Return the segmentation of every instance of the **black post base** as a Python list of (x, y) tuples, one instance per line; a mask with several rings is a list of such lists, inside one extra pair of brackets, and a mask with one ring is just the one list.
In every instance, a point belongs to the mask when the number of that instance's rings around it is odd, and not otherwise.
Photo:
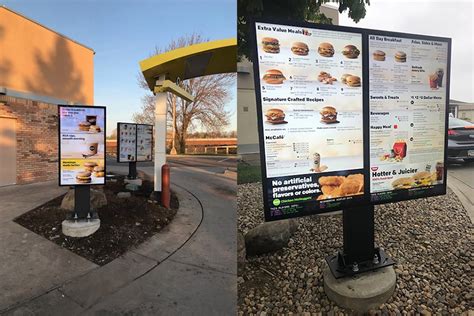
[(81, 185), (79, 186), (75, 186), (74, 191), (75, 196), (74, 205), (74, 211), (72, 215), (73, 219), (85, 219), (90, 218), (91, 209), (90, 200), (90, 185)]
[(129, 162), (129, 173), (127, 177), (128, 179), (133, 180), (137, 178), (137, 171), (136, 162)]
[(336, 279), (374, 270), (391, 265), (395, 263), (392, 259), (388, 257), (384, 251), (375, 247), (374, 236), (374, 205), (361, 206), (345, 209), (343, 211), (343, 250), (334, 255), (329, 256), (325, 258), (329, 266), (332, 273)]
[(379, 248), (375, 248), (374, 251), (373, 259), (359, 262), (347, 262), (347, 256), (340, 252), (335, 255), (331, 255), (326, 257), (325, 259), (333, 275), (336, 279), (353, 276), (362, 273), (379, 269), (385, 267), (390, 266), (395, 264), (395, 261), (390, 258), (383, 250)]

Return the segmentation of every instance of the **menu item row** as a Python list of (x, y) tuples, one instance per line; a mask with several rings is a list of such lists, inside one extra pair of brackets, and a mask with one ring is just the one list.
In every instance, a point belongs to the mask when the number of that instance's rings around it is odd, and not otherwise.
[[(277, 38), (269, 37), (263, 37), (261, 42), (262, 48), (265, 53), (276, 54), (280, 53), (280, 43)], [(307, 56), (310, 50), (307, 44), (303, 42), (297, 41), (292, 43), (290, 49), (293, 54), (300, 56)], [(334, 57), (335, 51), (333, 44), (329, 42), (323, 42), (318, 45), (317, 51), (320, 56), (327, 57)], [(360, 51), (355, 45), (349, 44), (342, 49), (341, 54), (345, 57), (349, 59), (357, 59), (360, 54)]]

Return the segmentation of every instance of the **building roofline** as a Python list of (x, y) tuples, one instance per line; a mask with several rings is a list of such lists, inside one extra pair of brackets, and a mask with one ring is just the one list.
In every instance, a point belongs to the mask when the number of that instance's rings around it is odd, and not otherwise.
[(0, 9), (4, 8), (5, 9), (17, 15), (46, 29), (62, 37), (79, 45), (85, 48), (90, 50), (95, 54), (96, 52), (91, 48), (73, 39), (46, 26), (22, 14), (2, 4), (1, 6), (0, 4)]

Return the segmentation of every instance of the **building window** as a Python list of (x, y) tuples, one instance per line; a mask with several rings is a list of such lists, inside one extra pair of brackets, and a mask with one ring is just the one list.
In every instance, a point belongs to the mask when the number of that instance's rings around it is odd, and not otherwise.
[(248, 112), (248, 106), (244, 106), (243, 108), (243, 112)]

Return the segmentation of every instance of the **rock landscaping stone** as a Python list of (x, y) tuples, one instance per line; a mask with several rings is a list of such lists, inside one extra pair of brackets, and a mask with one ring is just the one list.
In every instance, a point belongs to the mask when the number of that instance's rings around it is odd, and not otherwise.
[[(474, 308), (473, 303), (472, 271), (474, 264), (473, 226), (466, 212), (453, 192), (448, 189), (448, 195), (376, 206), (375, 211), (375, 241), (398, 263), (394, 266), (397, 277), (395, 292), (387, 302), (378, 308), (370, 311), (368, 315), (468, 315)], [(337, 252), (342, 246), (342, 215), (331, 216), (310, 216), (294, 220), (299, 225), (298, 229), (288, 242), (287, 246), (278, 251), (256, 256), (248, 256), (245, 264), (238, 263), (238, 271), (239, 315), (281, 314), (342, 315), (353, 314), (353, 312), (339, 307), (325, 296), (323, 285), (322, 268), (325, 264), (324, 257)], [(238, 194), (238, 229), (240, 233), (245, 234), (264, 222), (261, 183), (239, 185)]]
[[(97, 209), (103, 206), (107, 205), (107, 199), (105, 193), (101, 190), (90, 189), (90, 200), (91, 206), (93, 209)], [(75, 198), (74, 189), (70, 189), (64, 197), (61, 203), (61, 209), (63, 209), (69, 211), (73, 211), (74, 209), (74, 202)]]
[(131, 193), (129, 192), (119, 192), (117, 195), (118, 198), (129, 198), (131, 197)]
[(258, 255), (279, 250), (280, 249), (287, 246), (293, 231), (295, 231), (294, 224), (290, 224), (290, 220), (283, 220), (281, 221), (269, 222), (263, 223), (248, 231), (245, 237), (245, 241), (246, 251), (248, 256)]
[(138, 191), (140, 188), (141, 187), (136, 184), (130, 183), (129, 183), (125, 186), (125, 190), (126, 189), (130, 191)]
[(239, 263), (244, 263), (246, 260), (246, 255), (245, 240), (244, 236), (240, 233), (238, 233), (237, 238), (237, 259)]

